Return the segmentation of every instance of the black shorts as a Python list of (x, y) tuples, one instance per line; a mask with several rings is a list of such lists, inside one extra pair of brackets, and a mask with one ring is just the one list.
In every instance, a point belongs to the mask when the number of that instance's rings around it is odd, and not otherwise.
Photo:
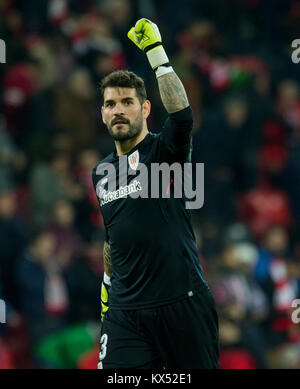
[(209, 290), (205, 289), (204, 291), (171, 304), (150, 309), (130, 310), (107, 310), (101, 331), (101, 345), (98, 368), (109, 369), (121, 369), (138, 368), (142, 369), (179, 368), (200, 369), (219, 368), (219, 360), (218, 320), (213, 296)]

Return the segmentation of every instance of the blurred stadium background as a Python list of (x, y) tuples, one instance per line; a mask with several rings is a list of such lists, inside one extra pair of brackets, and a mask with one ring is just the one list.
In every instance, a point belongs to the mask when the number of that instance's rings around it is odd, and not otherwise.
[(125, 36), (137, 19), (147, 17), (158, 24), (172, 64), (186, 87), (195, 117), (193, 136), (193, 161), (205, 163), (205, 199), (203, 208), (193, 212), (193, 221), (202, 265), (216, 300), (220, 320), (221, 368), (300, 368), (300, 327), (291, 320), (293, 299), (300, 298), (300, 67), (291, 61), (291, 42), (300, 37), (300, 3), (294, 0), (138, 0), (0, 0), (0, 38), (5, 41), (7, 53), (6, 64), (0, 64), (0, 296), (7, 304), (7, 324), (0, 324), (0, 368), (96, 368), (99, 348), (100, 313), (100, 287), (103, 271), (102, 259), (103, 225), (91, 180), (91, 171), (96, 162), (113, 150), (113, 144), (100, 119), (99, 80), (114, 69), (128, 68), (144, 78), (153, 108), (148, 127), (154, 132), (159, 131), (167, 115), (161, 104), (155, 78), (145, 58)]

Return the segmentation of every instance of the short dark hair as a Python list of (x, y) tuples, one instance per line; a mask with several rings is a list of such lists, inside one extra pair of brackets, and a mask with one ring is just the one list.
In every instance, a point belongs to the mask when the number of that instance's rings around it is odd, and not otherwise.
[(102, 80), (100, 88), (101, 88), (101, 92), (102, 102), (104, 99), (104, 90), (108, 87), (114, 87), (133, 88), (136, 90), (136, 94), (141, 104), (143, 104), (147, 98), (146, 88), (143, 79), (138, 76), (134, 73), (130, 71), (124, 70), (119, 70), (113, 72), (109, 74)]

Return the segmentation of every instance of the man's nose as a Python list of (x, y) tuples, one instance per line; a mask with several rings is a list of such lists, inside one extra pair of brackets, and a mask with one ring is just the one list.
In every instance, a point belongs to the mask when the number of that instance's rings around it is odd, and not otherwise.
[(124, 108), (122, 104), (120, 103), (116, 103), (114, 107), (113, 113), (115, 114), (113, 115), (124, 115)]

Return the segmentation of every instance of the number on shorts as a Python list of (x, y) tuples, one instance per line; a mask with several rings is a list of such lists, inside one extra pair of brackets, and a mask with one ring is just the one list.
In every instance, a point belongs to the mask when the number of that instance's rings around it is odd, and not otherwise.
[(100, 352), (99, 357), (100, 361), (104, 359), (106, 355), (107, 349), (106, 345), (107, 347), (108, 336), (107, 334), (103, 334), (101, 337), (100, 344)]

